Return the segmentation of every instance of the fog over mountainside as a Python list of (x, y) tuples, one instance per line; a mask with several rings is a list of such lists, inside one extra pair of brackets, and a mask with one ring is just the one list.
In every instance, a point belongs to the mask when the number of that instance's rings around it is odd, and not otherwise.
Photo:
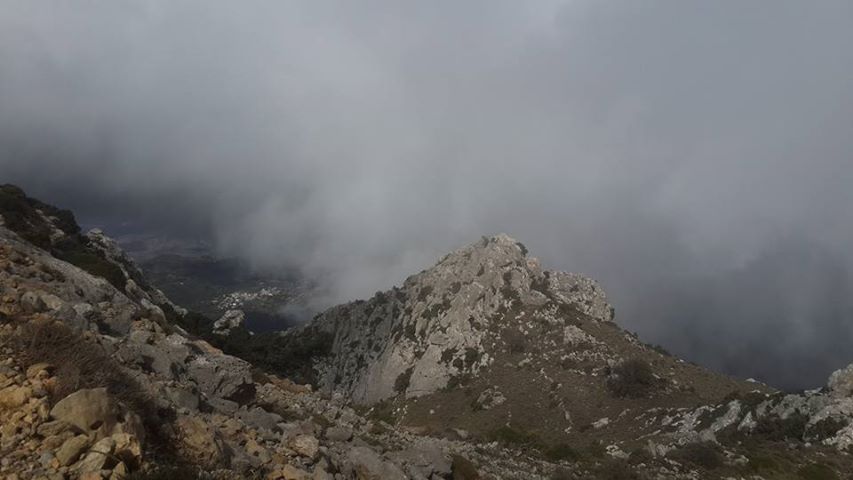
[(426, 2), (415, 6), (386, 2), (166, 2), (55, 4), (0, 0), (0, 183), (17, 183), (33, 196), (73, 209), (82, 224), (210, 242), (222, 257), (239, 257), (261, 271), (295, 270), (328, 290), (325, 305), (367, 296), (398, 283), (474, 237), (505, 232), (523, 240), (549, 266), (590, 275), (603, 285), (622, 325), (688, 359), (719, 370), (791, 388), (820, 386), (831, 371), (853, 361), (853, 285), (850, 277), (853, 264), (853, 136), (853, 5), (844, 1), (735, 3), (595, 1), (501, 2)]

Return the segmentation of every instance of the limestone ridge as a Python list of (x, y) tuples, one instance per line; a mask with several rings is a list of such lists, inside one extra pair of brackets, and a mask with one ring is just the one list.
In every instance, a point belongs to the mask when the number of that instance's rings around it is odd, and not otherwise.
[(316, 362), (317, 384), (321, 390), (338, 392), (356, 403), (370, 404), (401, 393), (410, 398), (429, 394), (452, 385), (461, 378), (477, 374), (495, 361), (495, 343), (499, 341), (497, 333), (508, 312), (521, 306), (535, 308), (545, 316), (556, 317), (566, 310), (577, 311), (599, 322), (612, 322), (613, 311), (600, 287), (595, 281), (581, 275), (543, 270), (538, 260), (528, 256), (525, 246), (505, 234), (486, 238), (446, 255), (433, 267), (408, 278), (401, 287), (378, 293), (368, 301), (358, 301), (333, 308), (318, 316), (305, 330), (326, 332), (334, 337), (330, 354)]

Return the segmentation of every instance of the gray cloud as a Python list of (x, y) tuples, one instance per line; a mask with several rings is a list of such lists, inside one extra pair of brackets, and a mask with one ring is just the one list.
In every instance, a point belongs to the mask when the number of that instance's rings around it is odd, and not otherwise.
[(716, 368), (789, 386), (817, 385), (831, 369), (853, 360), (851, 341), (850, 279), (853, 200), (853, 11), (850, 2), (551, 1), (547, 2), (304, 2), (40, 2), (3, 0), (0, 21), (0, 174), (42, 197), (74, 208), (88, 221), (114, 222), (134, 217), (177, 233), (209, 237), (223, 253), (241, 256), (260, 268), (296, 267), (330, 287), (336, 300), (365, 296), (431, 264), (444, 251), (500, 230), (518, 237), (549, 266), (588, 273), (602, 281), (616, 305), (619, 321), (647, 339)]

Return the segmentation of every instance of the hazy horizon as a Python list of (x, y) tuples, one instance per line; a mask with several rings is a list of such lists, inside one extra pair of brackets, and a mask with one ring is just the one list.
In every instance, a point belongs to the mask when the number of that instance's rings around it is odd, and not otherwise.
[(649, 341), (711, 368), (789, 388), (820, 386), (832, 370), (853, 362), (853, 135), (853, 3), (841, 1), (716, 2), (662, 1), (432, 2), (402, 5), (395, 2), (87, 2), (75, 3), (0, 0), (0, 181), (18, 184), (34, 197), (74, 210), (82, 224), (209, 242), (219, 255), (239, 258), (261, 270), (294, 269), (328, 289), (326, 304), (369, 296), (432, 264), (440, 255), (487, 235), (504, 232), (525, 243), (547, 268), (584, 273), (600, 281), (616, 309), (618, 323)]

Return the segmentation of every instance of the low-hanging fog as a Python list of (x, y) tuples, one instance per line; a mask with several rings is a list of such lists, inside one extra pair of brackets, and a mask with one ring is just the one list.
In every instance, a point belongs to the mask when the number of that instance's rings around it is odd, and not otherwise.
[(680, 355), (719, 370), (792, 388), (821, 385), (830, 371), (853, 361), (853, 3), (846, 1), (541, 1), (408, 2), (258, 1), (62, 1), (0, 0), (0, 182), (18, 183), (32, 195), (75, 210), (81, 222), (111, 227), (133, 222), (164, 235), (209, 239), (221, 254), (241, 257), (260, 269), (297, 268), (329, 289), (329, 302), (368, 296), (431, 264), (443, 253), (487, 234), (506, 232), (520, 240), (548, 267), (585, 273), (600, 280), (616, 306), (618, 323)]

